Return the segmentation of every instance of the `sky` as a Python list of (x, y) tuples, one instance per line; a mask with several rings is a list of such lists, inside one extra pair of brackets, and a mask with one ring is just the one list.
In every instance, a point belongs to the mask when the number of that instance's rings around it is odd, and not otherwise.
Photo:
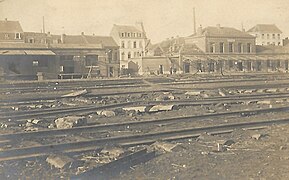
[(182, 36), (188, 36), (193, 34), (194, 21), (193, 20), (193, 9), (195, 6), (196, 12), (196, 27), (216, 26), (219, 23), (221, 26), (234, 27), (240, 30), (242, 22), (245, 29), (247, 30), (257, 24), (275, 24), (282, 30), (285, 37), (289, 36), (289, 0), (4, 0), (0, 5), (0, 19), (16, 20), (20, 22), (24, 31), (35, 32), (40, 32), (42, 28), (42, 17), (45, 16), (45, 30), (55, 34), (81, 34), (82, 31), (86, 34), (105, 35), (109, 35), (113, 24), (134, 25), (136, 21), (143, 21), (148, 38), (154, 43), (156, 43), (171, 37)]

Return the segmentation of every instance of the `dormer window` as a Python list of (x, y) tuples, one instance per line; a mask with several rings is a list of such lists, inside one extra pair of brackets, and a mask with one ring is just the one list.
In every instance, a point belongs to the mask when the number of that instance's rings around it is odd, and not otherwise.
[(15, 39), (21, 39), (20, 33), (16, 33), (15, 35)]
[(9, 39), (9, 34), (5, 34), (5, 39)]
[(29, 41), (29, 43), (34, 43), (34, 39), (32, 38), (30, 38)]

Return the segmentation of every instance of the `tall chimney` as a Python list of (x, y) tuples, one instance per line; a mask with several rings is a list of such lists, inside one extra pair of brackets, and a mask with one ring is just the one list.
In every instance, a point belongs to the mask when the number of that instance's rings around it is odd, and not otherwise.
[(7, 17), (6, 19), (5, 17), (5, 21), (8, 21)]
[(84, 35), (84, 32), (81, 32), (81, 35)]
[(65, 43), (65, 37), (66, 35), (65, 34), (61, 34), (61, 43)]
[(196, 34), (196, 24), (195, 11), (195, 6), (193, 9), (193, 14), (194, 28), (194, 34)]
[(44, 15), (43, 18), (43, 33), (45, 33), (45, 24)]

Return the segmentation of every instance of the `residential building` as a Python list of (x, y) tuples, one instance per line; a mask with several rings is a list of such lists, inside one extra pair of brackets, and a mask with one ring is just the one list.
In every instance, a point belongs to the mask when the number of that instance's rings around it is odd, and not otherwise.
[(134, 26), (120, 25), (113, 25), (110, 35), (115, 41), (119, 47), (120, 61), (120, 68), (123, 69), (127, 69), (128, 67), (128, 63), (131, 58), (135, 58), (142, 57), (146, 56), (146, 49), (148, 41), (146, 35), (143, 24), (141, 21)]
[(0, 20), (0, 43), (7, 43), (11, 42), (16, 43), (24, 43), (23, 32), (22, 28), (19, 22), (17, 21), (11, 21), (6, 19), (4, 20)]
[(257, 24), (257, 25), (248, 30), (247, 32), (252, 35), (256, 37), (256, 45), (260, 45), (264, 46), (269, 45), (281, 46), (283, 45), (283, 41), (282, 32), (275, 24)]

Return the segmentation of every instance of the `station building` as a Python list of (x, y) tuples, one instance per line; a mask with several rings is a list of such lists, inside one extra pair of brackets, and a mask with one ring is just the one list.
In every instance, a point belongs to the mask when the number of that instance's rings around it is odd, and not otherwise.
[(37, 79), (39, 76), (41, 79), (74, 78), (107, 77), (115, 77), (119, 76), (119, 48), (111, 36), (104, 36), (86, 35), (83, 33), (80, 35), (53, 35), (49, 33), (23, 32), (19, 22), (5, 20), (0, 22), (0, 73), (7, 79)]

